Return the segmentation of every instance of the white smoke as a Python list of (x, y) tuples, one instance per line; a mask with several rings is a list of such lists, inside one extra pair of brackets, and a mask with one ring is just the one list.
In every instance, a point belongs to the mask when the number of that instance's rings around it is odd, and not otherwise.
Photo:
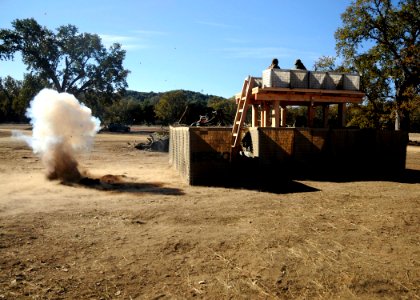
[(39, 156), (47, 169), (47, 178), (52, 180), (57, 179), (70, 182), (76, 182), (80, 180), (81, 176), (76, 158), (78, 154), (90, 150), (94, 142), (94, 138), (100, 127), (100, 122), (98, 118), (93, 117), (90, 109), (76, 99), (73, 95), (66, 93), (62, 93), (49, 89), (43, 89), (38, 94), (31, 102), (26, 112), (26, 116), (31, 119), (32, 129), (32, 137), (25, 136), (20, 134), (18, 137), (26, 141), (29, 146), (33, 149), (33, 152)]

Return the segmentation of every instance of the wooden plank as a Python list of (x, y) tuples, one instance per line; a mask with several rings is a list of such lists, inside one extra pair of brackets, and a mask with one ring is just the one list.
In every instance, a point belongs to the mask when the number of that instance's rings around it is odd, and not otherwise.
[(362, 98), (365, 94), (361, 91), (341, 90), (316, 89), (305, 89), (297, 88), (293, 89), (289, 88), (269, 88), (265, 87), (265, 88), (256, 87), (252, 89), (252, 94), (265, 93), (294, 93), (321, 94), (336, 94), (349, 95), (362, 96)]
[(284, 101), (295, 102), (295, 105), (305, 105), (301, 103), (308, 102), (320, 102), (333, 104), (344, 103), (354, 103), (359, 104), (364, 100), (360, 97), (343, 96), (311, 95), (281, 94), (263, 93), (265, 94), (255, 94), (252, 102), (265, 101)]

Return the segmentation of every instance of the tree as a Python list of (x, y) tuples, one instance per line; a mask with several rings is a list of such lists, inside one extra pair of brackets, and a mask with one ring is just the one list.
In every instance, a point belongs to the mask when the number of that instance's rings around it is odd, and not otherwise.
[(29, 106), (29, 102), (35, 97), (40, 90), (46, 87), (50, 87), (47, 81), (39, 76), (29, 73), (24, 75), (24, 77), (18, 97), (15, 98), (12, 105), (13, 110), (17, 115), (19, 119), (18, 122), (26, 122), (29, 120), (26, 116), (26, 110)]
[(337, 43), (336, 47), (339, 54), (343, 56), (345, 65), (362, 73), (362, 83), (368, 98), (373, 104), (378, 98), (382, 101), (393, 101), (396, 109), (401, 116), (401, 129), (409, 131), (410, 119), (410, 112), (416, 104), (412, 101), (418, 98), (420, 79), (419, 75), (420, 61), (420, 2), (416, 0), (400, 0), (397, 6), (393, 5), (391, 0), (355, 0), (342, 15), (343, 26), (336, 31), (335, 36)]
[(221, 113), (223, 113), (223, 117), (225, 118), (227, 124), (222, 124), (225, 125), (232, 124), (235, 118), (237, 107), (234, 97), (230, 98), (232, 99), (227, 99), (220, 97), (213, 96), (209, 98), (207, 106)]
[(38, 24), (33, 18), (29, 19), (16, 20), (12, 22), (13, 29), (0, 29), (0, 38), (3, 42), (0, 46), (0, 60), (13, 59), (16, 52), (20, 52), (24, 63), (29, 71), (50, 82), (55, 89), (60, 92), (68, 92), (73, 94), (77, 97), (82, 94), (86, 97), (93, 93), (103, 93), (109, 98), (114, 96), (116, 92), (124, 91), (127, 86), (126, 79), (129, 71), (124, 69), (122, 64), (125, 57), (125, 51), (121, 49), (121, 44), (114, 43), (107, 51), (102, 44), (100, 37), (95, 34), (79, 33), (77, 28), (73, 25), (59, 26), (56, 33)]
[(145, 123), (144, 117), (144, 112), (142, 103), (132, 98), (123, 98), (116, 101), (105, 109), (105, 118), (104, 122), (107, 124), (112, 123), (121, 123), (130, 125), (135, 124), (140, 124)]
[(337, 66), (336, 65), (336, 57), (326, 56), (322, 56), (316, 61), (315, 62), (313, 67), (314, 71), (318, 71), (329, 72), (336, 71), (340, 68)]
[(14, 122), (18, 121), (18, 117), (13, 109), (13, 104), (14, 100), (19, 96), (19, 92), (21, 88), (22, 82), (14, 79), (8, 75), (6, 78), (0, 78), (0, 119), (4, 121), (10, 121)]
[(28, 120), (25, 114), (30, 101), (41, 89), (48, 86), (47, 82), (38, 76), (31, 74), (25, 74), (23, 81), (16, 80), (9, 76), (4, 79), (0, 78), (0, 120), (11, 122), (27, 122)]
[(184, 92), (185, 91), (179, 90), (173, 91), (163, 94), (158, 102), (155, 106), (155, 112), (157, 117), (161, 120), (163, 124), (172, 124), (178, 121), (184, 112), (188, 102)]

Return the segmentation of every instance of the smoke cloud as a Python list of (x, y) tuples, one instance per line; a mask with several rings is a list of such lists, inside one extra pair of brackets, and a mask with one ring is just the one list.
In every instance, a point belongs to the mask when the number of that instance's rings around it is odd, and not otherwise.
[(100, 130), (100, 120), (92, 116), (91, 109), (78, 101), (73, 95), (66, 93), (62, 93), (49, 89), (42, 89), (35, 98), (31, 101), (25, 115), (31, 120), (32, 128), (32, 137), (25, 136), (22, 134), (14, 133), (15, 136), (26, 141), (28, 145), (32, 148), (34, 153), (40, 157), (47, 170), (47, 178), (51, 180), (61, 180), (67, 182), (78, 182), (82, 177), (78, 167), (76, 156), (81, 153), (89, 151), (92, 147), (95, 135)]

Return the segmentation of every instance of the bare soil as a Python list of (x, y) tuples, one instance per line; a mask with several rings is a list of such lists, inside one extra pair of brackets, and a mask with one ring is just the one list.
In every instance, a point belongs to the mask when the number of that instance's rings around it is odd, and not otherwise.
[(90, 185), (64, 184), (46, 179), (42, 164), (26, 145), (11, 138), (11, 129), (19, 127), (29, 134), (28, 126), (1, 126), (0, 131), (0, 299), (274, 299), (420, 299), (420, 147), (407, 146), (407, 173), (391, 180), (356, 180), (341, 182), (301, 180), (295, 182), (297, 188), (287, 193), (262, 192), (255, 189), (188, 186), (168, 163), (168, 154), (141, 151), (134, 148), (135, 143), (147, 141), (147, 128), (128, 134), (101, 133), (97, 137), (93, 151), (79, 158), (80, 166), (101, 183)]

